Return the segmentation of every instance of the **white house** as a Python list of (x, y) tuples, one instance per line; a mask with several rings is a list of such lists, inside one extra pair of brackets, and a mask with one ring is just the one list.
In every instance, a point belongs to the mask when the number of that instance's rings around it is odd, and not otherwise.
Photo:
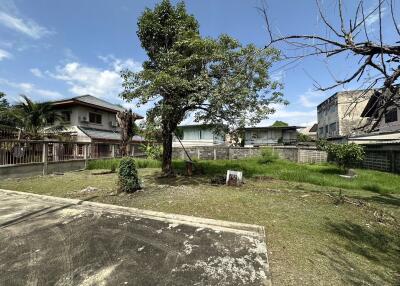
[[(76, 97), (52, 102), (53, 108), (62, 115), (66, 128), (65, 132), (69, 133), (75, 141), (82, 142), (91, 142), (91, 153), (98, 157), (107, 156), (112, 152), (112, 146), (119, 144), (121, 139), (120, 130), (117, 123), (116, 116), (117, 112), (125, 110), (121, 106), (115, 105), (91, 95), (85, 95)], [(140, 137), (136, 136), (131, 142), (144, 140)], [(78, 145), (78, 153), (83, 152), (82, 147)], [(144, 117), (136, 115), (139, 119)]]
[(207, 146), (224, 145), (226, 141), (225, 140), (225, 134), (219, 134), (212, 129), (210, 125), (198, 124), (191, 124), (189, 125), (180, 125), (179, 128), (182, 132), (182, 138), (179, 139), (175, 137), (173, 143), (173, 147), (181, 147), (181, 142), (185, 146)]
[(244, 129), (245, 133), (244, 139), (245, 143), (245, 147), (254, 147), (270, 145), (289, 144), (293, 144), (297, 142), (297, 129), (303, 128), (298, 126), (288, 126), (280, 127), (268, 126), (263, 127), (247, 127)]

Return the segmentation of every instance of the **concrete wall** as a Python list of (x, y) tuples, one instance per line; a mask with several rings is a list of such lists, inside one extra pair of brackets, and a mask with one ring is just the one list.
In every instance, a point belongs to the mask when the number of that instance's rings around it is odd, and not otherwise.
[[(231, 147), (219, 147), (204, 146), (200, 147), (193, 147), (185, 148), (191, 159), (212, 160), (228, 160), (241, 159), (253, 157), (257, 157), (261, 155), (262, 148), (253, 148)], [(327, 161), (327, 156), (325, 151), (319, 151), (314, 147), (304, 147), (300, 148), (293, 146), (274, 146), (273, 148), (281, 158), (295, 162), (306, 163), (319, 163)], [(173, 158), (187, 160), (187, 156), (183, 148), (178, 148), (173, 148)]]
[(376, 145), (372, 146), (365, 146), (365, 157), (362, 163), (362, 167), (376, 170), (391, 172), (396, 173), (400, 173), (400, 145)]
[[(45, 163), (29, 163), (31, 164), (10, 165), (0, 166), (0, 179), (25, 177), (43, 175), (43, 171), (45, 167)], [(69, 160), (71, 161), (53, 162), (49, 162), (47, 166), (47, 173), (50, 174), (58, 172), (64, 172), (77, 170), (85, 168), (85, 160)]]

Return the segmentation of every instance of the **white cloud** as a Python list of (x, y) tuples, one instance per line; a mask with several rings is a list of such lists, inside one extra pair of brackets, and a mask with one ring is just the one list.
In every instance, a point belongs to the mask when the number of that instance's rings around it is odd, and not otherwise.
[(108, 67), (104, 69), (88, 66), (75, 61), (67, 63), (65, 65), (57, 67), (55, 73), (49, 73), (52, 77), (66, 82), (70, 87), (69, 91), (75, 95), (90, 94), (99, 97), (112, 99), (116, 99), (122, 90), (122, 80), (119, 72), (124, 68), (128, 68), (132, 70), (137, 71), (141, 68), (141, 64), (131, 59), (122, 60), (110, 56), (100, 58), (108, 64)]
[(300, 96), (299, 98), (301, 105), (308, 108), (315, 107), (320, 103), (322, 102), (324, 97), (325, 97), (325, 93), (321, 91), (317, 91), (310, 89), (309, 89), (301, 95)]
[(0, 49), (0, 61), (5, 60), (3, 59), (11, 58), (11, 54), (8, 52), (2, 49)]
[(23, 19), (19, 17), (9, 14), (3, 11), (0, 11), (0, 23), (8, 28), (26, 35), (34, 39), (39, 39), (47, 35), (53, 34), (53, 32), (41, 26), (34, 21), (29, 19)]
[[(379, 20), (379, 9), (377, 9), (377, 10), (365, 19), (365, 23), (368, 32), (374, 32), (375, 30), (374, 24), (376, 24)], [(387, 9), (385, 6), (382, 6), (381, 11), (381, 15), (383, 19), (386, 15)], [(368, 15), (370, 13), (377, 7), (376, 2), (369, 10), (366, 14)]]
[(40, 69), (36, 68), (31, 68), (30, 71), (34, 76), (41, 78), (45, 77), (44, 76)]
[(53, 100), (58, 99), (63, 97), (63, 95), (56, 91), (53, 91), (39, 88), (34, 85), (35, 84), (25, 82), (21, 82), (21, 83), (9, 81), (10, 80), (0, 78), (0, 83), (8, 86), (14, 88), (17, 92), (22, 93), (30, 97), (38, 99), (49, 100)]

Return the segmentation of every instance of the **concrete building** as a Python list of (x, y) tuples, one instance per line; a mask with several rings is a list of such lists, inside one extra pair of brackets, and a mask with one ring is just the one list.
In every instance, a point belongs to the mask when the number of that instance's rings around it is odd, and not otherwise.
[[(99, 157), (110, 155), (114, 151), (114, 146), (119, 144), (121, 139), (120, 130), (117, 123), (116, 116), (117, 112), (125, 110), (121, 107), (90, 95), (84, 95), (68, 99), (52, 102), (53, 107), (58, 113), (62, 115), (64, 123), (66, 124), (65, 132), (72, 136), (75, 141), (82, 142), (91, 142), (91, 153)], [(136, 136), (131, 140), (139, 142), (143, 141), (142, 137)], [(78, 153), (83, 152), (78, 145)], [(139, 118), (144, 118), (139, 115), (136, 116)]]
[(182, 130), (182, 137), (179, 142), (178, 138), (174, 138), (173, 147), (181, 147), (181, 143), (185, 146), (206, 146), (225, 145), (225, 134), (219, 134), (212, 129), (209, 125), (199, 124), (191, 124), (189, 125), (182, 125), (178, 127)]
[(365, 123), (367, 119), (361, 116), (361, 115), (367, 104), (370, 98), (374, 94), (375, 90), (364, 91), (366, 90), (358, 90), (354, 91), (350, 91), (338, 92), (333, 95), (318, 105), (317, 109), (318, 115), (318, 138), (329, 139), (335, 139), (346, 138), (346, 137), (363, 133), (359, 128)]
[(254, 147), (271, 145), (288, 144), (295, 144), (297, 141), (297, 129), (303, 128), (298, 126), (289, 126), (279, 127), (268, 126), (264, 127), (247, 127), (244, 129), (245, 133), (244, 143), (245, 147)]
[[(368, 145), (375, 144), (391, 144), (392, 148), (395, 144), (400, 145), (400, 108), (393, 102), (393, 106), (388, 108), (386, 112), (378, 123), (376, 128), (373, 132), (350, 137), (348, 142), (353, 142), (359, 144)], [(370, 120), (370, 124), (375, 124), (377, 119), (373, 118), (376, 113), (377, 109), (381, 107), (381, 96), (378, 92), (373, 94), (370, 98), (361, 115), (365, 119)], [(394, 98), (394, 102), (400, 102), (400, 94)]]

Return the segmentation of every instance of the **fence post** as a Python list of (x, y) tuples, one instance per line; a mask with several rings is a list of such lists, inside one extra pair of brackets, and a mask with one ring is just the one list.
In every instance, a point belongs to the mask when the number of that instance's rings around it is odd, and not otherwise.
[(47, 175), (48, 173), (48, 144), (47, 142), (43, 142), (42, 160), (43, 164), (43, 175)]
[(197, 151), (197, 157), (200, 161), (200, 150), (198, 146)]
[(391, 172), (395, 173), (394, 172), (396, 171), (396, 167), (395, 163), (396, 163), (395, 157), (395, 153), (392, 149), (390, 152), (390, 158), (391, 168)]
[(85, 144), (84, 147), (84, 155), (85, 165), (85, 169), (86, 169), (88, 165), (89, 149), (89, 144)]
[(111, 147), (111, 157), (114, 158), (115, 158), (115, 144), (112, 144)]
[(300, 147), (297, 147), (297, 163), (300, 163)]
[(214, 160), (217, 160), (217, 153), (216, 148), (215, 146), (213, 150), (214, 154)]

